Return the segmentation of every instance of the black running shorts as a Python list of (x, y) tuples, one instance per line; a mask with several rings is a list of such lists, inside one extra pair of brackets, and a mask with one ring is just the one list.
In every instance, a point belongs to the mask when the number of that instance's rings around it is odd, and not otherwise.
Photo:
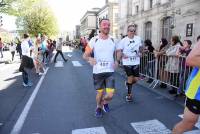
[(192, 113), (197, 114), (199, 115), (200, 113), (200, 101), (193, 99), (186, 98), (186, 103), (185, 104), (186, 106)]
[(115, 82), (113, 74), (114, 74), (113, 72), (109, 72), (107, 73), (93, 74), (94, 86), (95, 89), (98, 90), (108, 88), (114, 89), (115, 87)]
[(139, 65), (128, 66), (126, 65), (125, 64), (124, 69), (128, 77), (130, 76), (139, 77)]

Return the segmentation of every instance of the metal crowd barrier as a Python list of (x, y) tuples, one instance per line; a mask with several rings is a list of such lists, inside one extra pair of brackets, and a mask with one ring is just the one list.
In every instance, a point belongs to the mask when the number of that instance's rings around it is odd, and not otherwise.
[(157, 56), (153, 53), (145, 52), (146, 53), (142, 53), (140, 67), (140, 75), (146, 77), (153, 80), (149, 86), (149, 87), (154, 88), (155, 88), (157, 84), (162, 83), (178, 89), (178, 91), (181, 90), (185, 89), (187, 79), (189, 75), (192, 70), (192, 67), (187, 66), (185, 62), (186, 61), (186, 57), (182, 56), (171, 56), (163, 55)]

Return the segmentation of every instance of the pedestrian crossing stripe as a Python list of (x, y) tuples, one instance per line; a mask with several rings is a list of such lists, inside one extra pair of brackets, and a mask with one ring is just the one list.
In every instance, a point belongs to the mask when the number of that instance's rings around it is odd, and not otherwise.
[(91, 128), (77, 129), (72, 131), (72, 134), (107, 134), (104, 128), (105, 127), (93, 127), (95, 128)]
[(70, 54), (66, 55), (71, 58), (73, 56)]
[(200, 134), (200, 130), (194, 130), (192, 131), (183, 133), (186, 134)]
[[(200, 128), (200, 117), (195, 125), (195, 128), (196, 126), (199, 130)], [(181, 118), (183, 118), (183, 115), (177, 115)]]
[(131, 123), (131, 126), (135, 129), (138, 134), (171, 134), (171, 130), (167, 129), (166, 126), (159, 121), (155, 119), (153, 120), (143, 121), (135, 123)]
[(64, 67), (63, 62), (64, 61), (58, 61), (55, 63), (55, 67)]
[(83, 65), (78, 61), (72, 61), (73, 66), (80, 67)]
[[(155, 119), (151, 120), (150, 120), (138, 122), (131, 123), (131, 125), (135, 131), (139, 134), (170, 134), (172, 133), (170, 129), (169, 129), (161, 122)], [(102, 125), (101, 127), (97, 127), (89, 128), (78, 129), (72, 130), (72, 134), (107, 134), (107, 133), (104, 127)], [(200, 134), (200, 130), (192, 130), (194, 131), (185, 132), (184, 134)]]

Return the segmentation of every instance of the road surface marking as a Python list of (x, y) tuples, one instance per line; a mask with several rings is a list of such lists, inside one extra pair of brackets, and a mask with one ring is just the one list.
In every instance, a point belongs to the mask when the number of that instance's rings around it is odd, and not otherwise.
[(143, 121), (141, 122), (131, 123), (131, 126), (135, 129), (138, 134), (171, 134), (171, 130), (167, 129), (164, 124), (163, 124), (159, 121), (155, 119), (153, 120)]
[(66, 55), (71, 58), (73, 56), (70, 54)]
[(63, 61), (58, 61), (55, 63), (55, 67), (64, 67)]
[(192, 130), (194, 131), (185, 132), (184, 134), (200, 134), (200, 130)]
[(37, 94), (44, 79), (46, 74), (47, 74), (47, 72), (49, 68), (48, 66), (46, 70), (44, 73), (37, 84), (32, 94), (31, 95), (31, 96), (25, 106), (22, 112), (13, 128), (10, 134), (19, 134), (22, 128), (28, 114), (30, 109)]
[(78, 61), (72, 61), (73, 66), (80, 67), (83, 65)]
[(72, 130), (72, 134), (107, 134), (104, 128), (105, 127), (96, 127), (92, 128), (88, 128), (80, 129)]

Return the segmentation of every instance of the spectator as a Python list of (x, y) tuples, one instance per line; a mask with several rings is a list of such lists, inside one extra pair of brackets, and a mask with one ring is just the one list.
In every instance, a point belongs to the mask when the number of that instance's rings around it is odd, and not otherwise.
[(145, 70), (146, 70), (148, 77), (149, 75), (149, 80), (146, 82), (151, 83), (153, 80), (154, 75), (155, 63), (155, 57), (153, 51), (154, 53), (154, 46), (153, 48), (151, 40), (148, 39), (144, 41), (144, 45), (145, 47), (144, 52), (147, 53), (147, 58), (148, 56), (147, 61), (147, 65)]
[(19, 38), (15, 38), (17, 39), (16, 44), (17, 44), (16, 49), (19, 54), (21, 60), (22, 56), (22, 52), (21, 45), (21, 40), (20, 42)]
[(173, 85), (172, 89), (170, 90), (169, 91), (170, 94), (177, 94), (177, 88), (175, 87), (179, 87), (179, 59), (176, 55), (179, 50), (179, 49), (182, 45), (178, 36), (173, 36), (171, 40), (171, 46), (167, 49), (166, 54), (168, 56), (168, 60), (166, 65), (165, 67), (165, 71), (169, 72), (168, 73), (169, 79), (171, 83), (171, 85)]
[(9, 49), (11, 53), (12, 57), (12, 62), (14, 59), (16, 48), (16, 46), (12, 41)]
[(3, 58), (3, 43), (0, 37), (0, 48), (1, 58)]
[(62, 47), (63, 45), (62, 38), (59, 38), (59, 40), (57, 44), (56, 45), (56, 50), (57, 52), (55, 56), (54, 63), (56, 63), (56, 61), (58, 54), (60, 54), (65, 62), (67, 62), (67, 58), (66, 60), (62, 52)]
[(29, 75), (30, 69), (32, 69), (34, 66), (33, 60), (34, 59), (30, 58), (30, 49), (28, 41), (29, 41), (29, 36), (28, 34), (24, 34), (24, 39), (21, 45), (22, 51), (22, 59), (21, 64), (19, 70), (20, 71), (22, 72), (23, 84), (24, 87), (30, 86), (34, 85), (30, 82), (30, 77), (29, 79), (30, 73)]
[(42, 75), (43, 73), (41, 71), (42, 68), (43, 72), (45, 72), (44, 63), (42, 62), (43, 58), (41, 44), (41, 38), (36, 38), (36, 40), (34, 52), (35, 56), (34, 56), (36, 72), (38, 75)]
[[(167, 49), (169, 48), (168, 41), (164, 38), (163, 37), (160, 41), (160, 45), (159, 49), (154, 51), (155, 57), (159, 58), (158, 59), (158, 76), (161, 81), (166, 82), (167, 82), (166, 78), (167, 74), (165, 73), (168, 73), (164, 70), (167, 59), (167, 57), (163, 54), (165, 54)], [(160, 86), (162, 88), (167, 88), (167, 85), (165, 83), (161, 83)]]
[(178, 93), (177, 91), (178, 95), (184, 94), (185, 84), (189, 74), (190, 70), (189, 66), (187, 66), (185, 62), (186, 62), (185, 60), (186, 58), (189, 54), (191, 50), (191, 48), (192, 42), (190, 40), (186, 40), (183, 42), (183, 46), (179, 48), (179, 52), (178, 50), (177, 55), (179, 58), (179, 65), (180, 69), (179, 84)]

